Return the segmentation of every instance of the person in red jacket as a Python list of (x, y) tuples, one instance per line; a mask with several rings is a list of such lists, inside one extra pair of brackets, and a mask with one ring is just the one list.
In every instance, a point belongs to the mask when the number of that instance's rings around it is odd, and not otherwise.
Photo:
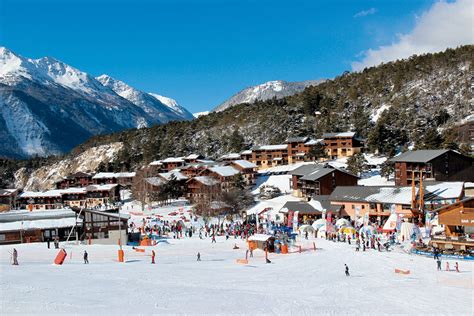
[(155, 252), (153, 249), (151, 252), (151, 264), (155, 264)]

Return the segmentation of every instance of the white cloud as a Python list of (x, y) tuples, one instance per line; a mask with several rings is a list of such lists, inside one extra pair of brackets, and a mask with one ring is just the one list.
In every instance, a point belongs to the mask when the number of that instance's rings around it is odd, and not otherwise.
[(474, 43), (474, 2), (471, 0), (459, 0), (455, 2), (449, 2), (441, 1), (436, 3), (427, 11), (417, 18), (416, 24), (412, 31), (407, 34), (398, 35), (398, 41), (387, 46), (381, 46), (375, 49), (370, 49), (364, 52), (364, 59), (352, 63), (352, 69), (356, 71), (371, 66), (398, 59), (406, 58), (414, 54), (419, 54), (442, 51), (449, 47), (456, 47), (462, 45)]
[(377, 10), (376, 8), (371, 8), (367, 10), (363, 10), (357, 13), (352, 17), (356, 18), (361, 17), (365, 17), (365, 16), (374, 14), (378, 11)]

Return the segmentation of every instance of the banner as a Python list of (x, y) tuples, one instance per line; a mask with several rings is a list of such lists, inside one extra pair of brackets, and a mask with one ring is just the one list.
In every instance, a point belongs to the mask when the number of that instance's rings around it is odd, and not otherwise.
[(287, 223), (287, 227), (292, 228), (293, 224), (293, 220), (294, 212), (290, 210), (288, 212)]
[(369, 212), (367, 211), (364, 215), (364, 226), (368, 225), (369, 223)]
[(293, 217), (293, 231), (297, 231), (298, 227), (298, 217), (299, 211), (295, 211)]

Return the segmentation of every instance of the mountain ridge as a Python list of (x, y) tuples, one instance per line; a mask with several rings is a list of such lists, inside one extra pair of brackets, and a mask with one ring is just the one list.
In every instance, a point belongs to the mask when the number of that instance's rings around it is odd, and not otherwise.
[[(172, 120), (192, 120), (192, 114), (177, 105), (182, 111), (181, 113), (163, 104), (155, 97), (147, 95), (151, 105), (145, 106), (136, 104), (124, 98), (92, 76), (54, 58), (48, 57), (33, 59), (23, 57), (4, 47), (0, 47), (0, 141), (4, 144), (0, 146), (0, 156), (23, 158), (36, 155), (43, 156), (65, 153), (94, 135), (109, 133), (132, 128), (140, 128), (168, 122)], [(127, 86), (138, 94), (144, 93), (131, 87)]]

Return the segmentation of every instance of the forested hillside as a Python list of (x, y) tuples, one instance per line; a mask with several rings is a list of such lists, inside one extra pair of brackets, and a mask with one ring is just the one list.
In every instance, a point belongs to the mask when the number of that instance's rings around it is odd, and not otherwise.
[(406, 60), (397, 61), (366, 69), (361, 72), (347, 73), (318, 85), (306, 88), (304, 92), (278, 100), (257, 101), (251, 104), (240, 104), (224, 111), (210, 114), (191, 121), (174, 122), (149, 128), (136, 129), (94, 137), (73, 150), (70, 155), (74, 156), (91, 147), (114, 142), (122, 142), (124, 146), (114, 161), (100, 166), (103, 170), (132, 169), (141, 164), (169, 156), (179, 156), (194, 152), (215, 158), (227, 152), (237, 152), (257, 145), (283, 142), (289, 136), (307, 135), (317, 137), (326, 132), (354, 130), (362, 138), (366, 138), (368, 150), (392, 156), (398, 149), (410, 146), (417, 148), (450, 147), (463, 150), (465, 146), (457, 141), (456, 134), (451, 127), (474, 112), (473, 88), (474, 84), (473, 45), (447, 50), (441, 53), (414, 56)]

